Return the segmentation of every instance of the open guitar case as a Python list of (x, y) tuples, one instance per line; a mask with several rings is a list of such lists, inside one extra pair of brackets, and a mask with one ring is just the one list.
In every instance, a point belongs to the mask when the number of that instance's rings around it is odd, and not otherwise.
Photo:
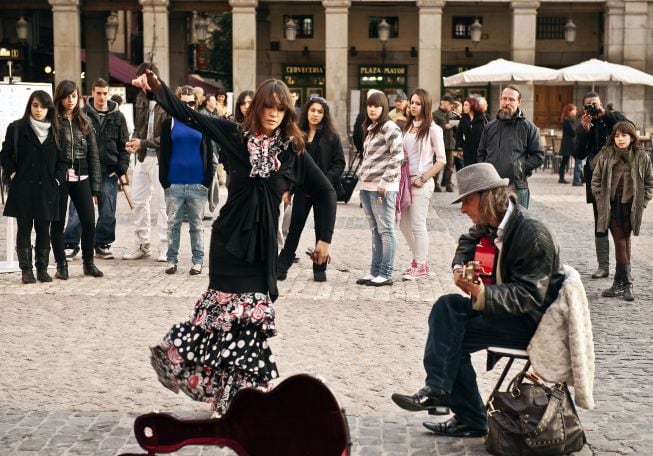
[[(269, 392), (263, 392), (253, 389), (243, 389), (237, 393), (225, 415), (219, 418), (182, 420), (166, 413), (150, 413), (137, 417), (134, 423), (134, 431), (137, 442), (146, 452), (146, 456), (153, 456), (159, 453), (171, 453), (189, 445), (214, 445), (231, 448), (240, 456), (350, 456), (351, 444), (347, 419), (335, 396), (321, 380), (306, 374), (300, 374), (288, 378)], [(125, 453), (119, 456), (144, 456), (136, 453)]]

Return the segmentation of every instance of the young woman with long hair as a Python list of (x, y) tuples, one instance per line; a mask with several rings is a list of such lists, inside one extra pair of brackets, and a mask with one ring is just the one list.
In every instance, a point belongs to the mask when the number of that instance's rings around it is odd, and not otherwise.
[[(339, 136), (332, 123), (329, 107), (325, 99), (321, 97), (314, 97), (309, 100), (303, 109), (299, 124), (299, 128), (304, 132), (308, 153), (328, 179), (333, 186), (337, 185), (344, 170), (345, 164), (343, 149)], [(292, 266), (299, 240), (309, 214), (313, 206), (313, 196), (302, 188), (295, 188), (289, 230), (282, 250), (279, 255), (277, 279), (285, 280), (288, 269)], [(313, 269), (314, 280), (318, 282), (326, 282), (326, 264), (314, 264)], [(320, 230), (316, 213), (314, 214), (316, 240)]]
[(404, 158), (401, 129), (388, 118), (388, 100), (383, 92), (375, 92), (367, 97), (366, 117), (362, 127), (365, 136), (363, 160), (359, 172), (360, 200), (369, 224), (372, 236), (372, 257), (369, 273), (355, 282), (360, 285), (377, 286), (393, 285), (392, 276), (396, 246), (395, 229), (394, 231), (396, 199), (399, 188), (401, 162)]
[(477, 151), (483, 130), (488, 121), (481, 108), (478, 97), (467, 97), (463, 103), (463, 113), (456, 132), (456, 148), (463, 149), (463, 155), (464, 167), (477, 162)]
[[(50, 251), (50, 223), (59, 219), (59, 185), (64, 179), (66, 167), (65, 157), (58, 146), (59, 136), (58, 121), (51, 96), (46, 91), (38, 90), (30, 94), (23, 117), (11, 123), (7, 128), (0, 156), (3, 173), (10, 178), (9, 190), (3, 215), (17, 218), (16, 250), (23, 283), (35, 283), (36, 279), (42, 282), (52, 282), (47, 270)], [(33, 272), (31, 235), (33, 229), (36, 233), (34, 255), (37, 274), (35, 279)]]
[(408, 115), (403, 137), (403, 143), (405, 158), (408, 162), (408, 171), (412, 196), (412, 204), (401, 211), (400, 228), (413, 255), (412, 261), (409, 267), (404, 270), (404, 280), (414, 280), (426, 277), (430, 274), (430, 266), (428, 262), (428, 251), (429, 241), (426, 223), (431, 198), (435, 185), (432, 178), (446, 165), (446, 159), (442, 128), (435, 124), (432, 118), (432, 99), (430, 93), (426, 90), (418, 88), (409, 97), (410, 102)]
[(101, 186), (101, 169), (95, 135), (87, 118), (81, 111), (79, 100), (79, 89), (75, 81), (63, 80), (55, 87), (54, 104), (60, 128), (60, 146), (66, 158), (67, 169), (65, 178), (59, 187), (59, 219), (51, 223), (51, 239), (54, 256), (57, 266), (56, 279), (68, 280), (69, 274), (65, 253), (64, 234), (68, 196), (72, 200), (82, 225), (81, 245), (84, 274), (101, 278), (103, 274), (94, 264), (95, 219), (94, 201), (96, 204)]
[[(562, 158), (559, 170), (559, 183), (569, 183), (564, 179), (565, 171), (569, 162), (570, 156), (574, 153), (576, 145), (576, 132), (577, 124), (576, 120), (577, 114), (577, 107), (573, 104), (566, 104), (561, 113), (560, 121), (562, 129), (562, 139), (560, 147), (560, 154)], [(580, 181), (580, 160), (575, 160), (576, 162), (572, 184), (578, 186), (582, 185)]]
[(155, 100), (174, 117), (194, 128), (218, 143), (224, 156), (224, 163), (230, 177), (228, 197), (212, 227), (209, 261), (209, 287), (201, 296), (195, 305), (192, 319), (174, 326), (165, 337), (162, 343), (152, 348), (151, 360), (161, 382), (175, 392), (181, 390), (195, 400), (211, 403), (218, 415), (225, 412), (237, 391), (244, 387), (267, 388), (269, 382), (279, 376), (266, 338), (276, 335), (274, 303), (278, 296), (276, 276), (278, 247), (276, 238), (280, 203), (293, 184), (303, 188), (313, 196), (320, 228), (312, 260), (321, 265), (329, 260), (329, 250), (335, 219), (335, 192), (328, 180), (304, 151), (304, 137), (296, 123), (296, 117), (287, 86), (280, 80), (267, 80), (259, 86), (242, 125), (226, 120), (205, 116), (189, 108), (149, 71), (132, 83), (137, 86), (153, 92)]
[(246, 90), (241, 92), (238, 96), (235, 104), (234, 121), (240, 124), (242, 124), (248, 112), (254, 96), (254, 92), (250, 90)]
[(643, 210), (653, 197), (653, 169), (650, 156), (646, 151), (639, 148), (635, 126), (629, 121), (620, 121), (614, 127), (610, 136), (598, 155), (592, 174), (591, 190), (597, 205), (597, 232), (605, 232), (609, 229), (614, 241), (615, 249), (616, 270), (612, 286), (601, 293), (605, 297), (622, 297), (628, 301), (634, 301), (633, 280), (631, 269), (631, 234), (638, 237), (642, 220)]

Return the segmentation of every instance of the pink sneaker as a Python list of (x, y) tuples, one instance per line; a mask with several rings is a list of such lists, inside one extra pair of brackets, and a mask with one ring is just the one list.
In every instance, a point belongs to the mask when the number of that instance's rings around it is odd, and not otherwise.
[(426, 262), (418, 267), (414, 267), (403, 276), (403, 280), (415, 280), (430, 276), (430, 265)]
[(406, 274), (410, 272), (413, 269), (417, 268), (417, 264), (415, 259), (413, 259), (409, 267), (403, 269), (402, 272), (402, 273)]

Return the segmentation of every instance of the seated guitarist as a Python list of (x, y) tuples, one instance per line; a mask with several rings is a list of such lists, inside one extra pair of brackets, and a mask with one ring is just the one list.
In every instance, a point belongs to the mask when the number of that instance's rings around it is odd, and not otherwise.
[[(559, 249), (549, 230), (521, 209), (508, 185), (508, 179), (502, 179), (491, 164), (479, 163), (465, 167), (456, 174), (460, 197), (453, 203), (462, 202), (461, 212), (467, 215), (474, 224), (467, 234), (461, 235), (453, 262), (453, 278), (456, 284), (467, 296), (452, 294), (441, 296), (433, 305), (429, 318), (429, 330), (423, 361), (426, 372), (425, 386), (413, 395), (392, 394), (392, 399), (399, 407), (411, 411), (426, 411), (434, 415), (446, 414), (451, 410), (455, 415), (445, 422), (425, 422), (424, 426), (438, 435), (457, 437), (481, 437), (487, 434), (486, 408), (479, 392), (470, 354), (491, 346), (525, 349), (546, 309), (555, 299), (564, 279), (564, 274), (559, 259)], [(479, 245), (483, 237), (489, 237), (496, 247), (496, 264), (480, 264), (483, 269), (493, 271), (488, 280), (471, 280), (465, 277), (463, 265), (475, 259), (476, 248), (486, 249)]]

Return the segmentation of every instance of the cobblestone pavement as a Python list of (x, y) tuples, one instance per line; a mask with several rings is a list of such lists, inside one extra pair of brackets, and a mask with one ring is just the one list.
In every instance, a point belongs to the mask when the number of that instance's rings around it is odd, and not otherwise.
[[(109, 455), (138, 450), (131, 428), (135, 416), (156, 409), (187, 417), (208, 417), (208, 407), (164, 389), (156, 380), (148, 361), (148, 346), (157, 343), (171, 325), (187, 318), (194, 302), (207, 285), (207, 274), (189, 276), (190, 250), (187, 230), (182, 236), (180, 271), (168, 277), (154, 258), (135, 261), (96, 260), (106, 277), (99, 279), (82, 276), (80, 259), (70, 262), (71, 280), (23, 286), (18, 273), (0, 274), (0, 348), (0, 455)], [(394, 286), (377, 288), (356, 286), (353, 281), (366, 272), (370, 256), (370, 236), (356, 196), (348, 205), (340, 205), (327, 283), (313, 283), (309, 262), (303, 259), (291, 269), (287, 281), (281, 283), (277, 311), (278, 336), (270, 341), (283, 377), (301, 372), (314, 373), (324, 377), (349, 415), (354, 455), (485, 455), (482, 439), (438, 439), (420, 426), (425, 414), (411, 414), (398, 409), (389, 399), (393, 392), (413, 393), (423, 385), (422, 353), (431, 305), (440, 294), (457, 291), (450, 280), (449, 266), (458, 236), (470, 225), (457, 206), (450, 206), (453, 194), (435, 193), (429, 220), (433, 277), (419, 282), (402, 282), (397, 271)], [(634, 303), (600, 297), (600, 290), (610, 285), (609, 279), (590, 280), (589, 273), (595, 267), (591, 208), (584, 203), (584, 188), (557, 184), (557, 176), (541, 171), (532, 178), (531, 212), (546, 222), (559, 239), (563, 259), (582, 273), (591, 305), (596, 354), (595, 410), (580, 412), (590, 445), (582, 453), (653, 455), (653, 403), (650, 300), (653, 265), (653, 210), (646, 211), (640, 237), (633, 239), (633, 261), (637, 298)], [(125, 201), (119, 196), (119, 225), (115, 253), (122, 254), (132, 247), (133, 237)], [(498, 371), (484, 373), (484, 352), (473, 355), (484, 397), (490, 392)], [(189, 447), (176, 454), (222, 455), (234, 453), (214, 447)], [(405, 242), (399, 234), (396, 266), (399, 270), (410, 261)], [(300, 244), (299, 255), (314, 240), (310, 223)], [(6, 221), (0, 221), (0, 246), (6, 242)], [(205, 244), (208, 248), (210, 221), (205, 222)]]

